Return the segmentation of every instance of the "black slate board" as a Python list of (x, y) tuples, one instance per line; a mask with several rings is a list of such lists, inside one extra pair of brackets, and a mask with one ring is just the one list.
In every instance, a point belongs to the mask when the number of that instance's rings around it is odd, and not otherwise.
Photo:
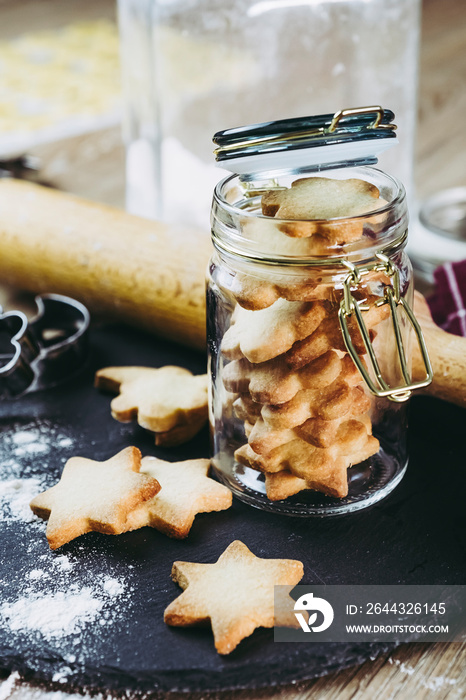
[[(24, 580), (39, 560), (46, 563), (63, 553), (73, 564), (73, 581), (82, 586), (103, 573), (126, 579), (131, 593), (111, 625), (86, 624), (81, 634), (70, 641), (48, 642), (36, 635), (12, 635), (7, 626), (0, 621), (0, 670), (17, 670), (28, 678), (67, 680), (71, 685), (110, 689), (203, 691), (230, 688), (258, 687), (315, 677), (361, 662), (386, 650), (389, 644), (274, 644), (271, 630), (258, 630), (225, 659), (215, 652), (210, 630), (169, 628), (163, 624), (163, 610), (181, 591), (170, 579), (171, 564), (175, 559), (214, 562), (231, 541), (241, 538), (257, 556), (300, 558), (304, 563), (305, 577), (301, 583), (354, 584), (462, 584), (465, 579), (464, 537), (465, 523), (464, 497), (466, 480), (464, 441), (466, 411), (428, 398), (414, 399), (411, 414), (410, 446), (411, 462), (404, 480), (389, 498), (369, 510), (342, 517), (326, 519), (287, 518), (262, 512), (236, 501), (228, 512), (198, 516), (188, 539), (176, 542), (149, 528), (113, 538), (92, 532), (51, 554), (42, 529), (24, 522), (0, 523), (1, 600), (13, 600), (24, 588)], [(132, 443), (146, 453), (170, 460), (208, 456), (209, 444), (207, 429), (188, 445), (172, 450), (156, 449), (150, 435), (135, 425), (122, 425), (112, 419), (109, 410), (110, 397), (92, 388), (94, 370), (102, 366), (125, 364), (156, 366), (176, 363), (198, 373), (205, 371), (205, 357), (122, 326), (93, 329), (91, 362), (81, 375), (65, 385), (12, 402), (0, 402), (0, 436), (11, 436), (11, 431), (43, 420), (74, 438), (73, 453), (102, 461)], [(36, 470), (49, 469), (52, 483), (61, 473), (64, 458), (72, 455), (64, 448), (44, 460), (36, 456)]]

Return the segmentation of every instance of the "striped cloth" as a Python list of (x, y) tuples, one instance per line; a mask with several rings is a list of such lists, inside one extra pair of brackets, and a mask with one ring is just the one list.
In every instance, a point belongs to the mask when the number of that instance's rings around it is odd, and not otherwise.
[(427, 299), (434, 320), (438, 326), (447, 331), (457, 335), (466, 336), (466, 260), (458, 262), (445, 264), (437, 268), (434, 273), (436, 287), (434, 294)]

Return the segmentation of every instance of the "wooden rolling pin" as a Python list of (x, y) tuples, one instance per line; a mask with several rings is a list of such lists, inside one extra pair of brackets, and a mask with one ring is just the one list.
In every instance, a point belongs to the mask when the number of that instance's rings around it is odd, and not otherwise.
[(91, 311), (110, 315), (158, 333), (163, 336), (200, 349), (205, 349), (205, 278), (211, 247), (209, 231), (202, 231), (150, 221), (130, 215), (118, 209), (91, 202), (51, 189), (13, 179), (2, 179), (0, 185), (0, 281), (29, 291), (66, 294), (86, 304)]
[[(210, 236), (208, 232), (150, 221), (127, 214), (121, 210), (90, 202), (50, 189), (15, 180), (0, 180), (0, 279), (19, 288), (35, 292), (51, 292), (69, 295), (85, 303), (92, 311), (109, 314), (177, 341), (201, 349), (205, 348), (205, 273), (211, 250)], [(435, 375), (433, 384), (424, 392), (466, 407), (466, 339), (446, 333), (434, 324), (422, 295), (416, 295), (415, 310), (423, 328)], [(422, 376), (421, 357), (414, 357), (415, 376)]]
[[(434, 379), (430, 386), (422, 392), (456, 404), (460, 406), (466, 407), (466, 338), (448, 333), (439, 328), (433, 320), (426, 300), (419, 292), (415, 292), (414, 311), (423, 331), (434, 373)], [(420, 352), (415, 352), (413, 359), (413, 377), (420, 378), (426, 375)]]

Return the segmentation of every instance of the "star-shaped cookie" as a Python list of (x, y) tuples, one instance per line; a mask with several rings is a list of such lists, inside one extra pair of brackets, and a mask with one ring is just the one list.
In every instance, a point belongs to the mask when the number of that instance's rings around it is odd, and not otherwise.
[[(355, 241), (363, 235), (364, 220), (357, 220), (358, 216), (382, 209), (388, 203), (379, 196), (379, 191), (376, 186), (366, 181), (354, 178), (342, 180), (325, 177), (309, 177), (295, 180), (289, 189), (267, 191), (262, 198), (262, 211), (264, 215), (281, 219), (296, 220), (297, 224), (283, 224), (279, 229), (291, 237), (306, 237), (318, 234), (327, 238), (330, 244), (341, 244)], [(369, 223), (381, 223), (384, 215), (371, 217)], [(337, 219), (342, 219), (341, 224)]]
[(164, 620), (168, 625), (184, 627), (211, 622), (216, 648), (220, 654), (227, 654), (234, 650), (242, 639), (250, 635), (258, 627), (271, 627), (275, 624), (286, 625), (293, 624), (289, 616), (282, 612), (274, 618), (274, 586), (295, 586), (303, 577), (303, 565), (301, 561), (286, 559), (265, 559), (257, 557), (240, 541), (233, 541), (214, 564), (175, 562), (172, 571), (172, 577), (185, 591), (165, 609)]
[(139, 473), (141, 462), (141, 453), (136, 447), (128, 447), (103, 463), (80, 457), (73, 457), (67, 461), (60, 480), (56, 485), (38, 495), (31, 501), (30, 506), (35, 514), (48, 521), (46, 534), (51, 549), (56, 549), (77, 537), (91, 531), (96, 531), (107, 534), (120, 534), (129, 530), (127, 523), (128, 514), (142, 503), (156, 495), (160, 489), (160, 484), (156, 479), (146, 474)]
[(250, 311), (237, 307), (234, 314), (234, 321), (223, 337), (222, 344), (222, 352), (227, 359), (240, 359), (245, 356), (251, 363), (260, 363), (274, 358), (290, 349), (296, 341), (306, 338), (315, 332), (328, 313), (328, 309), (324, 302), (320, 301), (310, 302), (288, 301), (284, 299), (280, 299), (266, 309), (255, 311)]
[(197, 513), (226, 510), (232, 503), (232, 493), (228, 488), (207, 476), (210, 465), (210, 459), (198, 459), (172, 463), (153, 457), (145, 457), (142, 461), (141, 471), (157, 480), (161, 486), (161, 490), (155, 497), (144, 503), (127, 517), (130, 529), (137, 529), (144, 526), (151, 526), (169, 536), (176, 538), (185, 538), (189, 533)]
[(129, 422), (136, 418), (140, 426), (155, 433), (155, 443), (160, 446), (172, 446), (181, 444), (193, 438), (207, 422), (208, 415), (207, 396), (208, 379), (206, 375), (193, 376), (191, 372), (181, 367), (167, 366), (157, 369), (153, 368), (130, 366), (126, 367), (110, 367), (99, 370), (96, 374), (95, 387), (120, 394), (110, 402), (112, 415), (118, 421)]
[(297, 370), (290, 370), (284, 360), (284, 356), (278, 357), (263, 363), (254, 364), (245, 359), (235, 360), (224, 367), (223, 374), (223, 382), (226, 390), (232, 393), (244, 393), (249, 392), (254, 402), (265, 404), (281, 404), (289, 401), (301, 390), (305, 388), (320, 389), (329, 385), (342, 373), (342, 361), (335, 351), (331, 350), (307, 365)]

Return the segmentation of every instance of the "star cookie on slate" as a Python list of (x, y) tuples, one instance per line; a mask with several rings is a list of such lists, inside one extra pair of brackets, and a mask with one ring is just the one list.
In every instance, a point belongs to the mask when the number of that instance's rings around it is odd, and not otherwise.
[(60, 480), (57, 484), (34, 498), (30, 504), (32, 511), (41, 518), (48, 519), (46, 535), (51, 549), (56, 549), (77, 537), (91, 531), (96, 531), (107, 534), (119, 534), (128, 531), (127, 520), (128, 514), (142, 503), (156, 495), (160, 489), (160, 484), (156, 479), (146, 474), (139, 473), (141, 464), (141, 453), (136, 447), (128, 447), (103, 463), (80, 457), (73, 457), (67, 461)]
[(197, 513), (226, 510), (232, 503), (232, 493), (227, 487), (208, 477), (210, 462), (207, 458), (172, 463), (153, 457), (145, 457), (142, 461), (141, 471), (157, 480), (161, 486), (161, 491), (152, 499), (144, 503), (128, 516), (128, 523), (133, 530), (145, 526), (151, 526), (171, 537), (184, 538), (188, 535)]
[(207, 397), (208, 375), (193, 376), (188, 370), (174, 366), (158, 368), (133, 367), (110, 367), (99, 370), (96, 374), (95, 383), (97, 388), (120, 394), (111, 401), (112, 417), (121, 422), (129, 422), (136, 418), (139, 425), (155, 433), (155, 444), (161, 446), (172, 446), (181, 444), (193, 438), (207, 422), (208, 414)]
[[(172, 571), (172, 577), (185, 591), (165, 609), (164, 620), (168, 625), (187, 627), (210, 621), (217, 651), (221, 654), (227, 654), (234, 650), (241, 640), (250, 635), (258, 627), (272, 627), (276, 624), (288, 625), (291, 615), (281, 614), (274, 621), (274, 586), (295, 586), (303, 577), (303, 565), (301, 561), (286, 559), (263, 559), (256, 556), (239, 540), (231, 543), (215, 564), (175, 562)], [(290, 609), (295, 601), (290, 598)]]

